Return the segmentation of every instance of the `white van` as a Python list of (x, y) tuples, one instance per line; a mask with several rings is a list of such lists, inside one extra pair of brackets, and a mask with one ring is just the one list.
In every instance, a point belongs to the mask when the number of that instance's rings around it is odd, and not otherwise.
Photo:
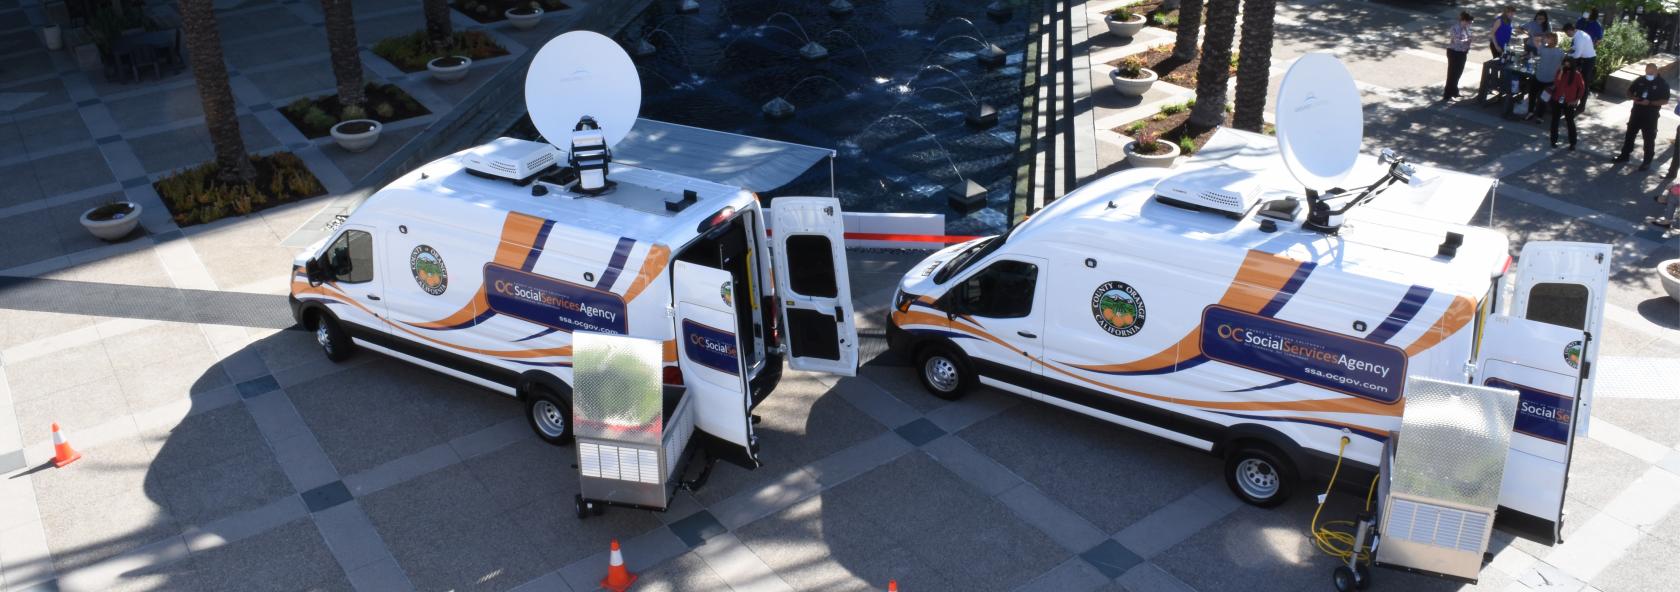
[(1275, 138), (1222, 129), (1199, 155), (1175, 169), (1133, 168), (1099, 179), (1058, 199), (1006, 234), (952, 246), (927, 258), (902, 280), (891, 307), (888, 334), (892, 347), (912, 360), (924, 386), (937, 397), (954, 398), (981, 383), (1224, 456), (1227, 483), (1241, 499), (1261, 507), (1283, 503), (1302, 477), (1328, 476), (1347, 433), (1346, 460), (1374, 471), (1384, 441), (1399, 424), (1407, 375), (1499, 386), (1520, 391), (1520, 408), (1505, 474), (1499, 520), (1510, 529), (1549, 543), (1558, 539), (1571, 442), (1585, 432), (1592, 391), (1593, 340), (1599, 336), (1609, 260), (1609, 245), (1534, 241), (1526, 244), (1513, 271), (1504, 233), (1465, 225), (1488, 193), (1493, 180), (1360, 155), (1351, 179), (1402, 181), (1347, 212), (1312, 211), (1330, 197), (1306, 199), (1286, 174)]
[[(585, 331), (663, 340), (666, 384), (684, 386), (696, 406), (696, 426), (729, 449), (713, 456), (757, 466), (749, 411), (777, 385), (784, 360), (795, 369), (853, 375), (858, 353), (837, 199), (789, 196), (777, 199), (772, 213), (760, 207), (756, 195), (736, 187), (613, 163), (609, 172), (616, 189), (597, 196), (575, 191), (547, 145), (505, 138), (437, 160), (409, 173), (372, 195), (330, 236), (295, 260), (290, 300), (295, 318), (313, 332), (328, 358), (341, 361), (359, 346), (523, 399), (532, 429), (547, 442), (559, 444), (571, 439), (572, 332)], [(537, 156), (503, 169), (468, 164), (507, 161), (507, 155)]]

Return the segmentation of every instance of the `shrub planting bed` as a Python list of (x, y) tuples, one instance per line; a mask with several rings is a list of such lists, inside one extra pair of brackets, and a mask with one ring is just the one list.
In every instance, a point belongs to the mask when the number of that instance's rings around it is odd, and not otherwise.
[(451, 4), (453, 8), (480, 23), (491, 23), (505, 20), (505, 11), (512, 8), (521, 7), (537, 6), (548, 12), (566, 9), (570, 7), (560, 0), (457, 0)]
[[(1197, 72), (1200, 65), (1200, 51), (1189, 61), (1174, 58), (1173, 53), (1175, 44), (1168, 43), (1150, 48), (1142, 53), (1131, 56), (1142, 60), (1145, 67), (1156, 72), (1160, 80), (1185, 88), (1194, 89), (1197, 81)], [(1228, 75), (1235, 77), (1237, 68), (1238, 54), (1233, 51)], [(1112, 66), (1120, 66), (1120, 59), (1108, 63)]]
[(287, 151), (268, 155), (250, 157), (256, 172), (254, 180), (241, 183), (225, 183), (217, 179), (217, 165), (213, 162), (178, 171), (154, 183), (154, 187), (177, 224), (182, 227), (206, 223), (229, 216), (244, 215), (287, 203), (325, 194), (325, 189), (299, 158)]
[[(1196, 101), (1192, 99), (1186, 102), (1163, 105), (1157, 113), (1143, 119), (1137, 120), (1112, 130), (1135, 139), (1146, 134), (1155, 134), (1164, 142), (1170, 142), (1179, 146), (1182, 153), (1187, 156), (1199, 151), (1211, 137), (1217, 128), (1194, 135), (1189, 134), (1188, 121), (1190, 112)], [(1275, 127), (1270, 124), (1264, 124), (1263, 132), (1269, 135), (1275, 135)], [(1229, 126), (1231, 122), (1231, 114), (1227, 110), (1222, 126)]]
[(455, 55), (464, 56), (478, 61), (508, 54), (507, 50), (492, 39), (483, 31), (454, 32), (450, 46), (440, 51), (434, 49), (429, 42), (424, 31), (419, 32), (382, 39), (372, 48), (372, 52), (405, 72), (414, 72), (425, 70), (429, 61), (435, 58)]
[(281, 112), (298, 130), (311, 139), (329, 135), (332, 127), (341, 121), (352, 119), (373, 119), (384, 124), (431, 113), (410, 95), (395, 85), (370, 83), (364, 89), (367, 100), (366, 107), (362, 113), (350, 112), (341, 105), (336, 94), (307, 98), (301, 98), (281, 108)]

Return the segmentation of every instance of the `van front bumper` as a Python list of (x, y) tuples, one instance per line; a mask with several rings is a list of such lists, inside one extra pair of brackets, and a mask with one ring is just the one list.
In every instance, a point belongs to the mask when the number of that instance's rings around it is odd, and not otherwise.
[(889, 311), (886, 322), (886, 336), (889, 351), (902, 356), (908, 356), (914, 344), (914, 336), (907, 331), (897, 326)]
[(288, 301), (292, 317), (296, 323), (302, 323), (301, 312), (302, 305), (301, 301), (294, 295), (288, 295)]

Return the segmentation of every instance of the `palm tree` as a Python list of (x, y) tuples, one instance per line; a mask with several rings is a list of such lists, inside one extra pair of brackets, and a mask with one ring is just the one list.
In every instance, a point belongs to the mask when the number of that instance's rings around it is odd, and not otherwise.
[(423, 0), (423, 10), (426, 22), (426, 32), (434, 50), (442, 51), (451, 45), (453, 32), (450, 17), (450, 10), (447, 0)]
[(1189, 118), (1189, 130), (1198, 134), (1219, 126), (1224, 120), (1231, 53), (1235, 33), (1238, 0), (1207, 0), (1207, 31), (1201, 50), (1197, 74), (1196, 103)]
[(1204, 1), (1200, 0), (1183, 0), (1179, 6), (1179, 21), (1173, 55), (1180, 63), (1187, 62), (1195, 58), (1198, 45), (1198, 39)]
[(219, 179), (226, 182), (241, 182), (255, 179), (255, 172), (240, 133), (234, 98), (231, 92), (214, 10), (212, 0), (180, 0), (179, 7), (184, 40), (186, 44), (215, 155)]
[(346, 113), (342, 115), (346, 118), (360, 118), (366, 101), (364, 90), (363, 71), (360, 59), (351, 0), (321, 0), (331, 64), (335, 76), (339, 103)]
[(1275, 0), (1244, 0), (1240, 44), (1241, 59), (1238, 64), (1237, 81), (1233, 127), (1261, 133), (1263, 125), (1263, 113), (1266, 105), (1270, 74), (1270, 58), (1274, 37)]

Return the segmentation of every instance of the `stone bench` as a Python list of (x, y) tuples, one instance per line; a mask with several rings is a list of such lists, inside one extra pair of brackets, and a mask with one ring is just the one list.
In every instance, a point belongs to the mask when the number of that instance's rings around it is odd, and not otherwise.
[(1633, 81), (1644, 75), (1644, 71), (1646, 63), (1655, 63), (1658, 67), (1658, 75), (1668, 80), (1674, 80), (1680, 73), (1680, 61), (1672, 54), (1657, 54), (1629, 64), (1613, 73), (1607, 78), (1604, 91), (1602, 96), (1614, 100), (1623, 100), (1627, 95), (1627, 91)]

